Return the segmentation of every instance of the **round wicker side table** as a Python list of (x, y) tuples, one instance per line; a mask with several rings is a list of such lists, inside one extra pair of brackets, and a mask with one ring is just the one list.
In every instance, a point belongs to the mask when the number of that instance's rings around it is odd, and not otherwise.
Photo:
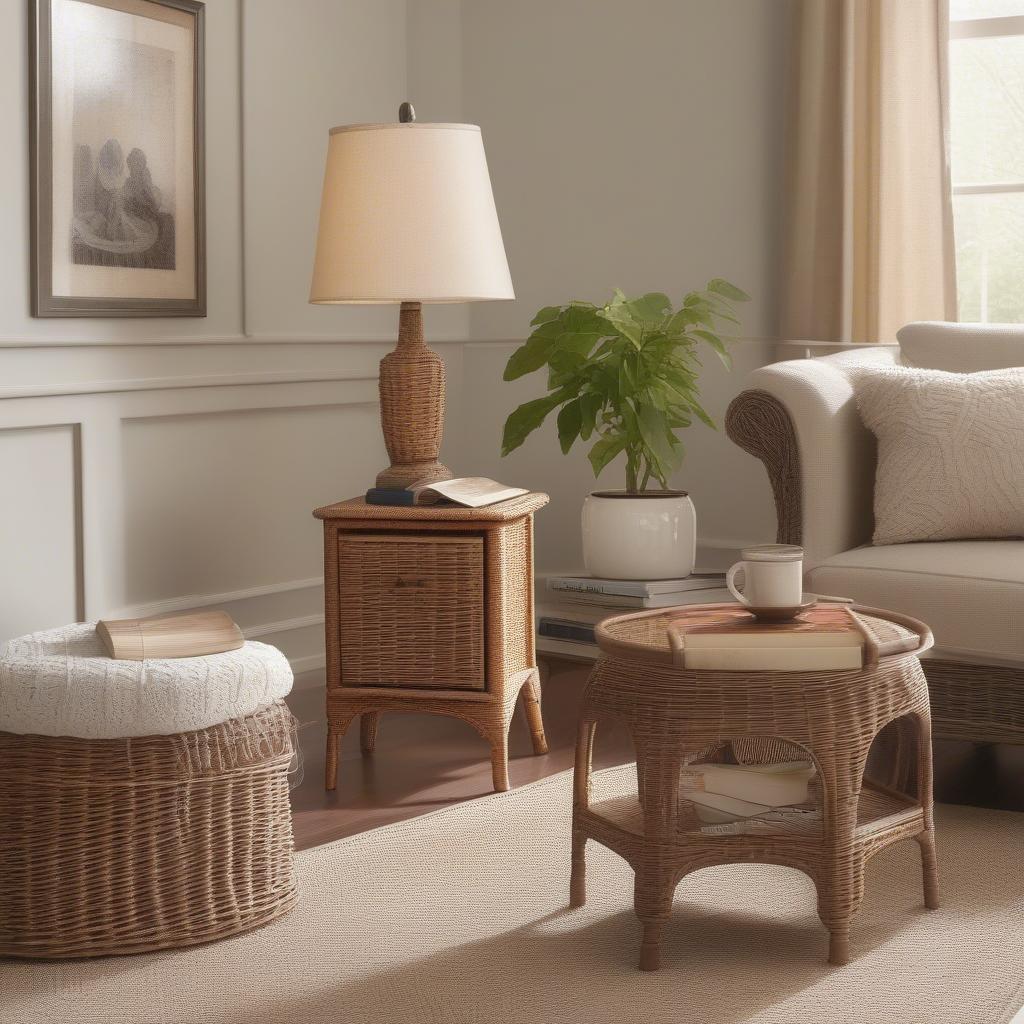
[(296, 905), (288, 774), (293, 752), (294, 719), (282, 700), (249, 716), (187, 733), (116, 739), (91, 739), (0, 733), (0, 955), (49, 959), (135, 953), (208, 942), (268, 923)]
[[(829, 961), (844, 965), (850, 956), (850, 924), (863, 896), (865, 862), (880, 850), (902, 839), (916, 839), (921, 849), (925, 906), (938, 907), (932, 800), (931, 728), (927, 684), (917, 656), (933, 644), (930, 630), (918, 621), (883, 610), (852, 606), (868, 636), (863, 669), (821, 672), (741, 672), (685, 670), (674, 625), (687, 616), (685, 608), (618, 616), (604, 621), (596, 630), (603, 656), (591, 675), (580, 713), (575, 761), (570, 904), (585, 903), (585, 844), (590, 837), (618, 853), (635, 869), (635, 909), (643, 928), (640, 969), (657, 970), (664, 926), (670, 915), (675, 887), (685, 875), (707, 866), (747, 862), (787, 865), (805, 872), (817, 886), (819, 917), (830, 934)], [(815, 798), (822, 820), (810, 828), (762, 834), (712, 835), (701, 832), (692, 805), (680, 790), (680, 772), (689, 763), (719, 759), (728, 745), (743, 764), (810, 758), (817, 767)], [(596, 725), (604, 720), (622, 722), (633, 737), (637, 758), (638, 796), (590, 803), (590, 773)], [(897, 759), (914, 749), (913, 793), (864, 779), (869, 748), (881, 729), (896, 721)]]

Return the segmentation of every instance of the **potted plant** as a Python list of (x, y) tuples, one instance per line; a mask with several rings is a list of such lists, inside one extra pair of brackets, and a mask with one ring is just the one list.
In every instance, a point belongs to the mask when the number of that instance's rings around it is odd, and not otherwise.
[(531, 322), (533, 333), (510, 357), (503, 376), (507, 382), (547, 367), (547, 394), (515, 408), (505, 423), (501, 454), (510, 454), (556, 409), (559, 443), (566, 455), (577, 440), (592, 441), (588, 456), (596, 477), (620, 454), (625, 454), (625, 491), (595, 491), (585, 500), (582, 521), (585, 564), (589, 572), (598, 577), (638, 579), (674, 578), (688, 575), (693, 569), (696, 531), (695, 511), (686, 491), (670, 490), (669, 479), (682, 463), (685, 448), (675, 431), (690, 425), (694, 416), (714, 429), (714, 423), (698, 401), (699, 346), (706, 343), (729, 368), (731, 362), (720, 333), (720, 322), (738, 324), (732, 304), (749, 300), (744, 291), (721, 279), (714, 279), (701, 291), (689, 292), (677, 310), (667, 296), (656, 292), (629, 299), (619, 289), (605, 306), (580, 301), (542, 308)]

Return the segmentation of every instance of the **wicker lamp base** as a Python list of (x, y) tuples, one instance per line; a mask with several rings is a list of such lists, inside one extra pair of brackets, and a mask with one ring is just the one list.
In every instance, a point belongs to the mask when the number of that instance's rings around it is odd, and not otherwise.
[(437, 481), (451, 478), (451, 471), (438, 460), (442, 438), (445, 403), (445, 371), (443, 362), (438, 355), (426, 346), (423, 333), (422, 308), (420, 302), (402, 302), (400, 310), (399, 338), (396, 349), (381, 361), (379, 380), (382, 430), (391, 465), (376, 476), (376, 486), (382, 488), (404, 488), (422, 480)]

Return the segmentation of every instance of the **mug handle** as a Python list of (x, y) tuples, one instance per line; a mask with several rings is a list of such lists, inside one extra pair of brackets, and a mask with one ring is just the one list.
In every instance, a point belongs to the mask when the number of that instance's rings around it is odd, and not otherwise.
[(728, 571), (726, 578), (726, 586), (739, 603), (750, 608), (750, 602), (741, 592), (737, 590), (734, 582), (736, 574), (745, 567), (745, 562), (741, 561), (734, 564)]

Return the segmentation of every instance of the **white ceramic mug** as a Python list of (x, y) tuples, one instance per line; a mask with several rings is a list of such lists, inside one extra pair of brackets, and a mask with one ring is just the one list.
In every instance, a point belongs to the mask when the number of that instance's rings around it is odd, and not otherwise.
[[(726, 577), (726, 585), (738, 602), (748, 607), (761, 608), (789, 608), (799, 606), (803, 598), (803, 548), (793, 545), (770, 544), (750, 547), (741, 550), (743, 560), (731, 566)], [(742, 593), (735, 587), (735, 577), (741, 570), (745, 576)]]

